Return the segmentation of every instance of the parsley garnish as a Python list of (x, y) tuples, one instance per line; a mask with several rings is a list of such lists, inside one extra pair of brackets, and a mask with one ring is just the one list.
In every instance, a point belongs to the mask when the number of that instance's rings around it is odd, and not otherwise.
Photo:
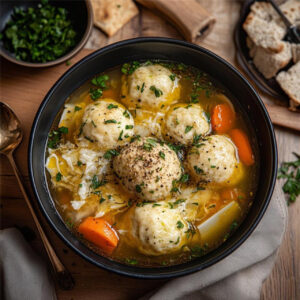
[(110, 123), (116, 124), (117, 122), (117, 121), (113, 119), (108, 119), (110, 120), (106, 120), (105, 119), (104, 124), (112, 124)]
[(61, 127), (56, 130), (51, 131), (48, 136), (49, 137), (48, 142), (48, 144), (47, 144), (49, 148), (53, 149), (57, 148), (58, 145), (62, 136), (62, 134), (67, 134), (68, 132), (68, 128), (66, 127)]
[(130, 115), (128, 111), (126, 109), (123, 114), (126, 118), (130, 118)]
[(76, 111), (74, 112), (79, 111), (82, 109), (82, 108), (78, 106), (75, 106), (74, 110)]
[(163, 93), (160, 89), (156, 88), (153, 84), (150, 88), (151, 91), (153, 91), (156, 97), (159, 97), (163, 95)]
[(62, 176), (62, 175), (59, 171), (56, 175), (56, 181), (59, 182), (61, 180)]
[(185, 129), (185, 133), (187, 133), (192, 130), (193, 126), (191, 126), (187, 125)]
[(107, 107), (109, 110), (114, 108), (118, 108), (118, 105), (113, 105), (115, 104), (110, 103)]
[(110, 160), (113, 156), (118, 156), (119, 154), (119, 152), (118, 151), (114, 149), (109, 149), (111, 150), (106, 151), (103, 157), (106, 159)]
[(161, 151), (160, 150), (159, 155), (160, 157), (165, 160), (165, 153)]
[(125, 129), (133, 129), (133, 125), (127, 125), (126, 124)]
[(180, 182), (185, 183), (189, 181), (189, 174), (186, 173), (182, 175), (180, 179)]
[(124, 63), (121, 69), (121, 72), (126, 75), (130, 75), (131, 74), (139, 67), (140, 67), (140, 62), (136, 61), (135, 61), (128, 63)]
[(286, 180), (282, 188), (284, 192), (284, 193), (289, 195), (287, 202), (288, 206), (291, 203), (295, 202), (297, 198), (300, 194), (300, 155), (296, 153), (292, 153), (296, 156), (297, 160), (288, 162), (283, 162), (279, 170), (278, 178), (282, 178)]
[(176, 75), (174, 74), (172, 74), (168, 77), (173, 81), (175, 81)]
[(106, 184), (106, 181), (104, 180), (99, 181), (99, 179), (97, 175), (94, 175), (92, 179), (91, 187), (94, 189), (96, 189)]
[(205, 172), (202, 170), (202, 169), (195, 165), (194, 168), (194, 169), (197, 174), (201, 174)]

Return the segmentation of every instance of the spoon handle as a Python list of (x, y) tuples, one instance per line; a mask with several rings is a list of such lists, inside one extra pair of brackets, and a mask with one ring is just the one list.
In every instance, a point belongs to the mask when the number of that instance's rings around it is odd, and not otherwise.
[(34, 220), (36, 226), (39, 232), (45, 248), (52, 265), (55, 272), (56, 278), (61, 289), (66, 290), (71, 290), (74, 286), (74, 280), (69, 272), (62, 263), (56, 254), (45, 233), (41, 226), (37, 216), (32, 206), (27, 193), (24, 186), (22, 182), (23, 182), (21, 174), (18, 169), (14, 160), (13, 153), (11, 152), (7, 154), (7, 156), (9, 161), (12, 167), (18, 182), (19, 186)]

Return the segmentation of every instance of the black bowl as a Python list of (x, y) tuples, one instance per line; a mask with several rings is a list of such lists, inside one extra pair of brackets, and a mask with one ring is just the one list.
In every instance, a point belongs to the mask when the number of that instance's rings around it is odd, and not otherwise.
[[(62, 56), (52, 61), (41, 63), (29, 62), (16, 59), (14, 54), (5, 48), (1, 39), (0, 42), (0, 55), (12, 62), (23, 66), (32, 67), (47, 67), (55, 65), (68, 60), (81, 50), (86, 43), (93, 27), (93, 12), (90, 0), (79, 0), (75, 1), (71, 0), (49, 0), (49, 3), (54, 6), (66, 8), (69, 13), (68, 17), (69, 17), (77, 34), (75, 38), (76, 40), (75, 46)], [(0, 27), (0, 33), (5, 28), (6, 24), (10, 19), (15, 7), (26, 9), (30, 7), (36, 7), (40, 1), (12, 0), (5, 0), (1, 2)]]
[[(81, 60), (63, 75), (50, 90), (43, 101), (37, 113), (31, 132), (29, 148), (29, 170), (32, 186), (42, 211), (51, 225), (63, 241), (83, 257), (94, 264), (108, 270), (121, 274), (139, 278), (169, 278), (187, 274), (209, 267), (227, 256), (240, 246), (249, 236), (262, 218), (271, 198), (276, 179), (277, 167), (277, 150), (273, 127), (267, 112), (258, 94), (244, 77), (234, 68), (224, 60), (208, 50), (187, 42), (164, 38), (140, 38), (120, 42), (110, 45), (95, 52)], [(260, 177), (256, 196), (252, 206), (246, 218), (236, 232), (225, 242), (221, 246), (204, 256), (183, 264), (168, 267), (152, 268), (145, 268), (125, 265), (108, 259), (95, 253), (77, 239), (68, 229), (62, 220), (56, 209), (47, 184), (45, 169), (45, 153), (48, 134), (55, 118), (69, 95), (89, 79), (102, 71), (125, 62), (145, 59), (156, 59), (176, 61), (195, 66), (209, 74), (231, 92), (234, 102), (241, 110), (245, 118), (248, 118), (258, 142), (260, 166)]]

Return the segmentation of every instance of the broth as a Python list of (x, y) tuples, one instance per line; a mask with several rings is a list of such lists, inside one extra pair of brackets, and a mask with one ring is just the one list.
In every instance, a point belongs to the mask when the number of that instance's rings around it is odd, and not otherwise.
[[(150, 267), (165, 266), (179, 264), (203, 255), (219, 246), (234, 232), (244, 218), (254, 198), (258, 179), (258, 154), (256, 142), (246, 115), (241, 111), (237, 102), (224, 88), (203, 72), (193, 67), (179, 63), (155, 61), (129, 63), (107, 70), (75, 91), (66, 101), (63, 112), (59, 116), (60, 122), (49, 135), (46, 166), (49, 177), (49, 186), (57, 208), (65, 223), (79, 239), (94, 251), (111, 259), (127, 264)], [(135, 192), (125, 186), (116, 167), (112, 163), (124, 155), (124, 148), (140, 141), (151, 149), (157, 147), (168, 147), (177, 154), (181, 168), (181, 176), (172, 181), (172, 188), (169, 194), (158, 200), (149, 200), (143, 193), (145, 189), (144, 182), (135, 185)], [(229, 181), (219, 182), (203, 179), (203, 170), (195, 165), (189, 169), (190, 157), (194, 155), (194, 159), (203, 159), (202, 149), (212, 142), (216, 134), (222, 142), (232, 144), (235, 152), (236, 164)], [(95, 127), (99, 132), (99, 125), (92, 120), (88, 126), (83, 120), (90, 104), (105, 105), (110, 111), (124, 106), (123, 116), (127, 114), (135, 125), (126, 125), (126, 130), (121, 130), (115, 147), (105, 147), (99, 144), (92, 133)], [(177, 141), (185, 138), (197, 125), (186, 126), (184, 134), (180, 136), (172, 133), (173, 128), (167, 126), (168, 117), (177, 110), (199, 109), (199, 104), (203, 110), (203, 124), (209, 128), (205, 134), (194, 134), (193, 140), (185, 144)], [(89, 216), (106, 221), (119, 240), (112, 252), (88, 240), (87, 235), (78, 232), (79, 225)], [(160, 81), (156, 81), (156, 73), (148, 76), (142, 84), (137, 84), (136, 89), (141, 97), (144, 89), (150, 96), (146, 99), (142, 97), (133, 100), (132, 87), (137, 70), (148, 72), (149, 66), (159, 66), (158, 72), (162, 72)], [(226, 123), (222, 122), (229, 128), (220, 134), (213, 123), (221, 115), (216, 114), (216, 107), (223, 107), (234, 112), (234, 117)], [(163, 103), (149, 108), (149, 100), (153, 93), (154, 101), (167, 94), (164, 90), (156, 87), (170, 74), (166, 71), (171, 72), (169, 85), (173, 85), (172, 91)], [(172, 233), (167, 232), (170, 220), (165, 221), (158, 219), (164, 225), (152, 223), (155, 214), (180, 216)], [(241, 132), (251, 147), (253, 162), (242, 152), (244, 144), (240, 147), (232, 142)], [(116, 119), (104, 119), (104, 124), (112, 124), (107, 141), (112, 141), (114, 125), (121, 129), (122, 124)], [(154, 231), (153, 236), (146, 235), (142, 215), (149, 218), (149, 231)], [(223, 166), (211, 165), (211, 169), (205, 173), (215, 177)], [(165, 231), (160, 240), (155, 240), (155, 233), (162, 229), (155, 228), (162, 225)], [(159, 152), (161, 159), (165, 160), (166, 150)], [(150, 77), (155, 81), (155, 85), (146, 85)], [(219, 146), (212, 144), (212, 153)], [(180, 125), (176, 117), (174, 128)], [(167, 241), (169, 235), (176, 238)], [(98, 108), (92, 106), (91, 111)], [(144, 190), (139, 195), (139, 189)], [(130, 129), (134, 132), (129, 135)]]

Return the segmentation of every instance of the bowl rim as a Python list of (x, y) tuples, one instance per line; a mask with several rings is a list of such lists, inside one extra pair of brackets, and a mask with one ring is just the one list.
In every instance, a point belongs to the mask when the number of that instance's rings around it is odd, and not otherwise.
[(90, 35), (92, 31), (93, 27), (94, 20), (92, 4), (91, 5), (91, 0), (82, 0), (85, 4), (87, 11), (87, 22), (85, 31), (82, 38), (71, 51), (67, 52), (66, 54), (59, 58), (45, 63), (36, 63), (19, 60), (10, 55), (0, 47), (0, 55), (9, 61), (18, 65), (26, 67), (38, 68), (54, 66), (70, 59), (78, 53), (84, 46), (87, 42)]
[[(227, 61), (211, 51), (203, 47), (184, 41), (170, 38), (160, 37), (140, 37), (138, 38), (128, 39), (111, 44), (97, 50), (83, 58), (75, 64), (60, 77), (49, 90), (40, 105), (36, 113), (32, 126), (29, 139), (28, 152), (28, 165), (30, 182), (41, 211), (54, 231), (66, 245), (67, 245), (75, 252), (92, 264), (117, 274), (140, 279), (168, 279), (190, 274), (204, 269), (217, 263), (229, 255), (245, 242), (258, 225), (264, 215), (272, 196), (276, 182), (278, 159), (276, 139), (273, 126), (267, 110), (258, 93), (241, 73)], [(126, 272), (117, 268), (111, 267), (98, 262), (84, 253), (75, 246), (61, 233), (48, 214), (42, 203), (34, 180), (33, 159), (32, 153), (33, 151), (33, 143), (38, 121), (54, 90), (76, 69), (86, 62), (103, 53), (112, 49), (132, 44), (147, 43), (156, 42), (165, 43), (182, 46), (188, 48), (201, 52), (212, 57), (223, 64), (244, 81), (257, 100), (259, 105), (263, 112), (271, 138), (272, 162), (273, 168), (269, 187), (267, 191), (267, 195), (263, 205), (250, 226), (230, 247), (208, 261), (199, 264), (187, 270), (180, 270), (162, 274), (145, 274), (137, 273), (137, 267), (128, 265)], [(165, 270), (169, 267), (164, 267)], [(157, 269), (159, 273), (159, 267)]]

